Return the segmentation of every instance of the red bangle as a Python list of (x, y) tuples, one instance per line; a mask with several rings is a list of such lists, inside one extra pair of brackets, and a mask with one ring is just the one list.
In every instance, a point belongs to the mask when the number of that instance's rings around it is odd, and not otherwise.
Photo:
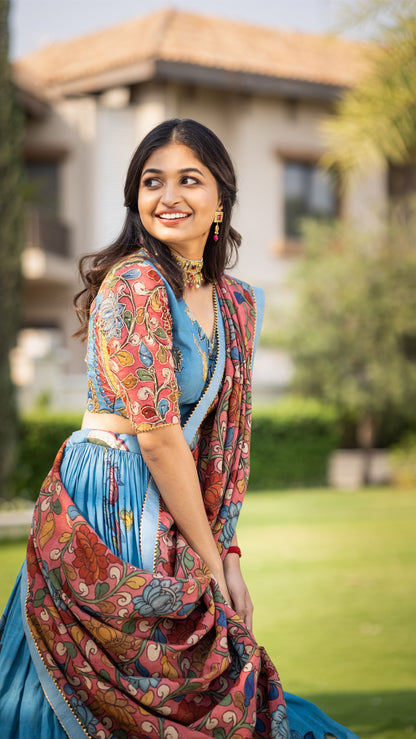
[(227, 554), (234, 553), (238, 555), (241, 559), (242, 553), (240, 547), (236, 546), (230, 546), (227, 551)]

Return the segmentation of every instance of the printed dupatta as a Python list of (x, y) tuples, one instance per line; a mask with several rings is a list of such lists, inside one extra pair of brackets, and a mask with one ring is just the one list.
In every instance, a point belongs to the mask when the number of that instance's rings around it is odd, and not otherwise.
[[(159, 514), (153, 569), (138, 569), (114, 555), (76, 509), (59, 476), (64, 444), (43, 486), (35, 510), (27, 554), (27, 580), (22, 587), (22, 605), (27, 641), (45, 694), (70, 738), (131, 739), (163, 737), (167, 739), (272, 737), (286, 739), (289, 735), (284, 697), (278, 674), (265, 652), (231, 607), (227, 605), (204, 563), (180, 535), (162, 500), (157, 499)], [(229, 277), (223, 277), (216, 288), (224, 327), (225, 370), (216, 406), (207, 412), (190, 444), (197, 467), (207, 514), (221, 554), (224, 558), (235, 530), (248, 479), (251, 414), (251, 372), (256, 330), (256, 305), (253, 288)], [(87, 561), (94, 577), (84, 577), (80, 564)]]

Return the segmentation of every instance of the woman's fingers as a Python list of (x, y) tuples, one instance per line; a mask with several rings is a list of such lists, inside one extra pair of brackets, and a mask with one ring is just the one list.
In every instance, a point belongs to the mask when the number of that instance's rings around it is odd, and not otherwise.
[(241, 617), (248, 629), (252, 630), (253, 616), (253, 605), (248, 591), (246, 588), (242, 591), (239, 591), (238, 595), (233, 602), (234, 608), (240, 617)]
[(224, 571), (227, 586), (231, 596), (233, 608), (250, 630), (252, 630), (253, 618), (253, 606), (248, 589), (243, 578), (240, 567), (239, 558), (233, 554), (226, 557), (224, 565)]
[(244, 618), (244, 621), (247, 627), (250, 631), (252, 631), (253, 625), (253, 610), (254, 610), (252, 601), (251, 600), (248, 590), (246, 592), (246, 614)]
[(248, 590), (243, 582), (243, 586), (231, 591), (232, 602), (234, 609), (250, 630), (252, 629), (253, 617), (253, 605)]

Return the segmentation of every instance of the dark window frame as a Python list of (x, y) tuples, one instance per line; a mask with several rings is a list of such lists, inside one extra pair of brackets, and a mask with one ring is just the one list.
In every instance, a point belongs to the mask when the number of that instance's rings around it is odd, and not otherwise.
[[(287, 201), (286, 178), (286, 168), (288, 164), (303, 166), (311, 171), (313, 176), (313, 170), (320, 170), (324, 173), (319, 164), (320, 155), (315, 152), (281, 150), (276, 152), (282, 167), (282, 204), (283, 226), (283, 238), (279, 243), (277, 249), (277, 253), (281, 255), (296, 255), (302, 253), (302, 240), (299, 233), (288, 233), (287, 226)], [(327, 218), (329, 220), (335, 218), (342, 217), (342, 205), (339, 187), (335, 179), (332, 177), (333, 187), (333, 209), (331, 214), (322, 216), (323, 220)], [(302, 217), (317, 217), (317, 212), (309, 211)]]

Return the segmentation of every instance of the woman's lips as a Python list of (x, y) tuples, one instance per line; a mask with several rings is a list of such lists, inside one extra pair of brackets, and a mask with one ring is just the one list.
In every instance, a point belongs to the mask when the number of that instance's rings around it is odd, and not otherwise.
[(172, 224), (180, 222), (185, 220), (191, 215), (190, 213), (176, 212), (163, 212), (158, 214), (157, 212), (156, 217), (165, 224)]

